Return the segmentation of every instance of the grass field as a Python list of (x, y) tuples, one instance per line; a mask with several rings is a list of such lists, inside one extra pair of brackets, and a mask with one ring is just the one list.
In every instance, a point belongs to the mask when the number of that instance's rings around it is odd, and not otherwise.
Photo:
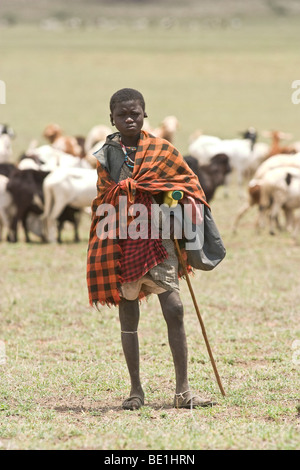
[[(212, 210), (227, 248), (226, 260), (212, 273), (196, 273), (192, 280), (225, 391), (225, 399), (219, 392), (187, 286), (181, 281), (189, 349), (189, 374), (192, 388), (216, 399), (217, 407), (193, 411), (173, 409), (174, 372), (167, 340), (166, 328), (155, 295), (141, 306), (140, 338), (142, 378), (146, 394), (146, 406), (135, 412), (123, 412), (120, 405), (129, 392), (128, 376), (121, 348), (117, 309), (102, 308), (99, 312), (88, 307), (85, 268), (89, 223), (88, 217), (82, 218), (81, 243), (73, 245), (71, 229), (65, 231), (65, 242), (61, 245), (24, 244), (23, 238), (16, 244), (1, 243), (0, 287), (0, 336), (2, 351), (0, 370), (0, 449), (175, 449), (264, 449), (299, 450), (299, 280), (300, 250), (284, 231), (272, 238), (265, 230), (258, 236), (253, 230), (254, 210), (243, 219), (237, 236), (231, 233), (232, 220), (241, 204), (234, 180), (229, 197), (225, 199), (221, 187), (212, 203)], [(74, 30), (43, 31), (33, 26), (20, 26), (0, 29), (1, 79), (5, 81), (7, 89), (7, 104), (0, 107), (0, 122), (9, 122), (18, 134), (14, 143), (15, 159), (32, 138), (40, 138), (43, 129), (51, 120), (60, 123), (67, 133), (85, 135), (95, 123), (108, 124), (108, 99), (117, 88), (131, 86), (141, 89), (145, 96), (151, 124), (157, 125), (166, 114), (176, 114), (181, 124), (175, 143), (182, 152), (186, 152), (189, 135), (197, 128), (216, 135), (232, 137), (251, 124), (260, 130), (273, 128), (291, 132), (300, 140), (299, 126), (300, 108), (291, 103), (291, 82), (299, 78), (299, 22), (296, 17), (263, 20), (245, 19), (239, 28), (211, 28), (192, 30), (177, 26), (167, 30), (157, 27), (134, 32), (122, 27), (109, 32), (93, 28)]]
[(278, 129), (292, 133), (295, 140), (300, 140), (299, 123), (300, 106), (292, 104), (292, 82), (298, 78), (299, 53), (298, 48), (300, 33), (298, 18), (289, 18), (266, 20), (244, 20), (240, 28), (201, 28), (195, 31), (178, 26), (170, 30), (159, 28), (140, 30), (129, 30), (125, 27), (107, 31), (102, 29), (88, 28), (46, 31), (28, 26), (0, 29), (0, 41), (1, 59), (0, 79), (6, 82), (6, 105), (1, 107), (1, 121), (6, 120), (14, 127), (18, 137), (15, 143), (15, 154), (19, 155), (33, 138), (40, 139), (45, 126), (50, 122), (58, 122), (67, 133), (86, 135), (92, 126), (99, 123), (109, 124), (108, 102), (112, 93), (123, 86), (130, 86), (143, 90), (150, 122), (155, 128), (166, 115), (173, 114), (178, 117), (180, 124), (176, 144), (183, 153), (187, 151), (188, 139), (195, 130), (202, 129), (204, 133), (230, 138), (235, 137), (248, 126), (256, 126), (259, 132), (268, 129)]

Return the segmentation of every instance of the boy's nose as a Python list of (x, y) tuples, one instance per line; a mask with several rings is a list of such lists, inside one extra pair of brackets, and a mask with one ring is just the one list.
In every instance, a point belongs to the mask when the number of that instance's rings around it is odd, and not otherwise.
[(126, 122), (133, 122), (133, 118), (129, 116), (126, 118)]

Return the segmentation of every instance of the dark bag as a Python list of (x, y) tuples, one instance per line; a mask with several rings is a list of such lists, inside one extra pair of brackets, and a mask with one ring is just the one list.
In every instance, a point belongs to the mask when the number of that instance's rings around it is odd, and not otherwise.
[(196, 227), (193, 223), (193, 231), (196, 232), (196, 236), (194, 240), (198, 246), (196, 249), (189, 249), (188, 246), (190, 244), (186, 242), (185, 247), (187, 255), (187, 263), (196, 269), (207, 271), (214, 269), (224, 258), (226, 254), (226, 250), (217, 227), (212, 216), (210, 209), (204, 204), (204, 213), (203, 215), (204, 219), (201, 233), (195, 231)]

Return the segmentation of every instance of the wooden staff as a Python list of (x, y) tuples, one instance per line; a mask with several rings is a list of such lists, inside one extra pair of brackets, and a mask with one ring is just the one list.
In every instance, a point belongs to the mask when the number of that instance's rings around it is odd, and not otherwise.
[(205, 327), (197, 303), (191, 283), (189, 275), (184, 261), (182, 256), (178, 241), (176, 238), (174, 238), (175, 244), (178, 254), (180, 262), (183, 268), (187, 283), (191, 294), (196, 311), (199, 320), (203, 335), (209, 355), (218, 384), (221, 392), (223, 396), (225, 396), (225, 392), (223, 388), (217, 368), (214, 359), (209, 342), (207, 337)]

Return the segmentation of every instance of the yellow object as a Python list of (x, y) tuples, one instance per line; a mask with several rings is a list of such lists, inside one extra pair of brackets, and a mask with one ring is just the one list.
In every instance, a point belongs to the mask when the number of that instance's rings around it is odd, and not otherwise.
[(183, 198), (184, 194), (183, 191), (176, 190), (172, 190), (165, 193), (164, 198), (164, 204), (165, 204), (170, 207), (176, 207), (176, 204), (177, 206), (179, 200)]

